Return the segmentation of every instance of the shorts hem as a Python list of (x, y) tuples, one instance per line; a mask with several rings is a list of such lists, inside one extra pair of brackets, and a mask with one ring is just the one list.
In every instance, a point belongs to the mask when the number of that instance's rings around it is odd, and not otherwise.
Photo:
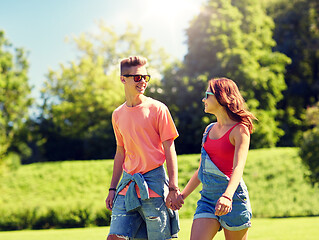
[(229, 226), (223, 221), (221, 221), (221, 226), (226, 229), (230, 231), (239, 231), (244, 229), (249, 228), (251, 227), (251, 223), (250, 221), (242, 225), (234, 227)]
[(205, 218), (212, 218), (218, 220), (218, 219), (214, 214), (208, 213), (198, 213), (200, 214), (195, 214), (193, 219), (196, 220), (194, 219)]
[(220, 223), (221, 227), (226, 229), (230, 231), (238, 231), (248, 228), (252, 227), (251, 226), (251, 221), (250, 221), (239, 226), (232, 227), (228, 225), (227, 224), (226, 222), (221, 219), (218, 218), (218, 217), (211, 213), (198, 213), (200, 214), (195, 214), (193, 220), (203, 218), (208, 218), (215, 219)]
[[(111, 233), (111, 232), (106, 236), (108, 237), (110, 235), (115, 235), (119, 237), (122, 237), (124, 239), (128, 239), (126, 240), (132, 239), (134, 238), (123, 234)], [(172, 237), (164, 238), (167, 240), (175, 238), (175, 239), (178, 238), (178, 234), (177, 233), (172, 235), (170, 236)], [(141, 239), (146, 240), (148, 239), (146, 238), (135, 238), (133, 239), (138, 239), (143, 240)]]

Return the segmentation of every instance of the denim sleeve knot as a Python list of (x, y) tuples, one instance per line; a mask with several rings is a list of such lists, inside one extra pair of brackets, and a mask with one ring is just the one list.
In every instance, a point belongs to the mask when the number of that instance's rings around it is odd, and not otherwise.
[(148, 172), (143, 174), (137, 173), (132, 175), (124, 171), (123, 176), (117, 190), (117, 194), (124, 189), (126, 185), (130, 184), (126, 193), (125, 198), (125, 206), (127, 212), (135, 210), (142, 205), (137, 195), (135, 187), (136, 183), (140, 191), (140, 195), (142, 200), (149, 199), (149, 187), (160, 196), (164, 197), (164, 185), (168, 185), (168, 180), (167, 182), (165, 171), (163, 166), (161, 166)]
[(129, 187), (125, 196), (125, 203), (126, 211), (131, 211), (135, 210), (139, 207), (141, 206), (140, 200), (138, 198), (136, 191), (135, 185), (137, 184), (138, 188), (139, 187), (141, 199), (145, 200), (150, 198), (149, 197), (148, 185), (144, 178), (142, 174), (138, 173), (137, 173), (133, 175), (127, 174), (129, 177), (130, 181), (132, 181)]
[[(132, 175), (124, 171), (121, 181), (118, 186), (116, 195), (114, 200), (114, 202), (118, 194), (118, 193), (124, 189), (126, 185), (130, 184), (126, 193), (125, 198), (125, 207), (127, 212), (135, 210), (141, 206), (141, 202), (137, 195), (135, 187), (137, 185), (139, 187), (141, 199), (145, 200), (149, 198), (149, 188), (151, 189), (164, 199), (168, 193), (168, 180), (163, 164), (161, 166), (150, 171), (144, 174), (138, 173)], [(170, 215), (171, 229), (173, 235), (179, 231), (179, 223), (178, 212), (170, 209), (167, 209)]]

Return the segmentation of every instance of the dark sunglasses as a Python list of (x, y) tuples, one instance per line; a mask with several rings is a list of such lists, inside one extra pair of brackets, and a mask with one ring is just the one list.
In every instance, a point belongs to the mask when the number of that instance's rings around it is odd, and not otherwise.
[(205, 99), (209, 98), (208, 97), (208, 95), (214, 95), (214, 93), (210, 92), (205, 92)]
[(133, 77), (133, 78), (135, 82), (140, 82), (143, 78), (145, 82), (149, 82), (150, 80), (150, 75), (123, 75), (121, 76), (128, 77)]

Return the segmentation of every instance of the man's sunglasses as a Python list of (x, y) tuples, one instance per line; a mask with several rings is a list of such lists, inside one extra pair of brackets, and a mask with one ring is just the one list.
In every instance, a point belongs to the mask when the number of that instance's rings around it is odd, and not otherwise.
[(205, 92), (205, 99), (209, 98), (208, 97), (208, 95), (214, 95), (214, 93), (210, 92)]
[(123, 75), (121, 76), (128, 77), (133, 77), (133, 78), (135, 82), (140, 82), (143, 78), (145, 82), (149, 82), (150, 80), (150, 75)]

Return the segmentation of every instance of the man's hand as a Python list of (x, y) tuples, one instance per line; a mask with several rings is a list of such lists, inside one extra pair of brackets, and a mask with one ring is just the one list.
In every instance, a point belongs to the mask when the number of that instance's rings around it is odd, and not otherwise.
[(175, 191), (170, 191), (167, 197), (166, 202), (166, 206), (171, 209), (174, 210), (179, 210), (182, 206), (184, 204), (183, 197), (181, 195), (179, 190), (173, 190)]
[(109, 191), (109, 193), (105, 201), (106, 205), (106, 208), (111, 211), (112, 211), (113, 206), (113, 202), (116, 192), (112, 190), (113, 191)]

